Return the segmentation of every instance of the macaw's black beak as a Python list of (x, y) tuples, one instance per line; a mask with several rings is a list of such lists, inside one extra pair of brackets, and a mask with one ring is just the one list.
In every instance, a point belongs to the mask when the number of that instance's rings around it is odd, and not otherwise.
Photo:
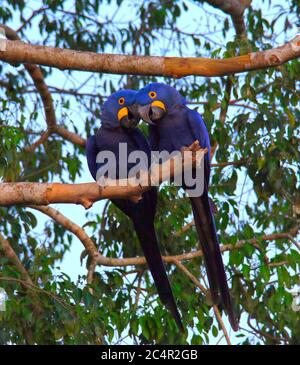
[(139, 105), (138, 107), (138, 111), (140, 116), (143, 120), (149, 124), (154, 125), (156, 121), (160, 119), (164, 116), (166, 112), (166, 108), (162, 102), (157, 101), (150, 104), (144, 105)]
[(146, 122), (152, 125), (155, 124), (152, 121), (150, 116), (151, 104), (146, 104), (148, 105), (139, 105), (138, 107), (138, 111), (141, 118)]
[[(120, 110), (121, 112), (118, 117), (122, 117), (119, 120), (121, 126), (127, 128), (133, 128), (137, 126), (140, 120), (140, 116), (138, 112), (138, 106), (137, 104), (133, 104), (129, 106)], [(126, 109), (126, 112), (122, 112), (123, 109)]]

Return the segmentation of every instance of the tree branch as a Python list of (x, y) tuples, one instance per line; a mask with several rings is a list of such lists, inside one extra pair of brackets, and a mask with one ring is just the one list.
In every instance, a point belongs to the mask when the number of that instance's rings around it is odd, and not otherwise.
[[(24, 66), (31, 78), (38, 92), (41, 97), (45, 113), (46, 121), (48, 129), (45, 133), (43, 133), (39, 140), (34, 143), (30, 146), (24, 149), (29, 152), (33, 151), (36, 147), (45, 142), (53, 131), (53, 128), (56, 124), (56, 119), (55, 112), (52, 99), (51, 94), (45, 81), (41, 70), (39, 66), (32, 64), (24, 64)], [(20, 41), (18, 34), (11, 28), (5, 25), (0, 25), (0, 27), (4, 29), (7, 38), (13, 41)]]
[(243, 17), (245, 9), (249, 7), (251, 3), (251, 0), (225, 0), (227, 1), (219, 0), (204, 0), (208, 3), (214, 7), (217, 8), (230, 15), (238, 37), (246, 38), (246, 29), (244, 21), (244, 17)]
[[(173, 261), (176, 266), (197, 286), (206, 296), (209, 291), (199, 282), (199, 281), (182, 263), (175, 259)], [(228, 345), (232, 345), (227, 331), (218, 308), (214, 303), (213, 308), (214, 312), (217, 320), (224, 334), (226, 341)]]
[[(53, 203), (66, 203), (81, 204), (87, 209), (91, 207), (94, 202), (104, 199), (126, 198), (138, 201), (142, 193), (146, 191), (152, 186), (158, 186), (164, 181), (170, 179), (182, 173), (183, 169), (189, 169), (200, 164), (207, 150), (199, 148), (199, 142), (195, 141), (192, 145), (182, 151), (182, 153), (161, 164), (157, 164), (152, 167), (150, 172), (146, 171), (141, 173), (138, 180), (133, 178), (118, 180), (107, 180), (106, 186), (101, 186), (96, 183), (68, 184), (52, 183), (31, 183), (27, 182), (11, 183), (0, 183), (0, 206), (21, 205), (47, 205)], [(183, 155), (184, 150), (192, 152), (189, 156)]]
[[(119, 259), (105, 257), (98, 252), (93, 241), (86, 233), (83, 229), (64, 216), (56, 210), (50, 207), (32, 206), (32, 208), (40, 211), (50, 217), (77, 236), (82, 243), (92, 259), (92, 269), (89, 267), (89, 274), (94, 272), (96, 264), (106, 266), (117, 266), (121, 267), (135, 265), (147, 265), (146, 261), (144, 257), (128, 258), (123, 258)], [(175, 264), (206, 296), (209, 292), (185, 266), (180, 262), (186, 260), (190, 260), (203, 255), (201, 250), (180, 255), (170, 256), (162, 256), (164, 262)], [(290, 237), (296, 236), (298, 232), (298, 227), (294, 227), (290, 232), (265, 235), (260, 238), (262, 240), (273, 240), (286, 238), (290, 239)], [(235, 245), (230, 244), (221, 246), (221, 252), (234, 250), (242, 247), (247, 243), (257, 243), (259, 240), (255, 239), (238, 241)], [(217, 306), (213, 304), (213, 310), (229, 346), (231, 344), (230, 339), (219, 310)], [(92, 282), (92, 277), (90, 276), (88, 281)]]
[(245, 55), (223, 59), (213, 59), (207, 58), (143, 56), (112, 54), (99, 54), (91, 52), (86, 52), (43, 46), (32, 45), (18, 41), (2, 40), (4, 43), (5, 51), (0, 51), (0, 60), (12, 63), (25, 63), (36, 64), (64, 69), (106, 73), (163, 76), (178, 78), (190, 75), (196, 75), (209, 77), (229, 75), (242, 72), (277, 66), (300, 56), (300, 34), (293, 39), (280, 47), (275, 48), (264, 51), (252, 52)]
[(33, 285), (33, 283), (27, 271), (18, 257), (8, 241), (3, 237), (1, 233), (0, 234), (0, 248), (3, 252), (5, 257), (11, 262), (12, 262), (21, 275), (26, 287), (26, 284)]
[(86, 143), (86, 140), (80, 136), (75, 133), (71, 131), (70, 131), (64, 127), (59, 125), (56, 125), (54, 129), (54, 132), (58, 135), (59, 135), (66, 140), (67, 140), (73, 143), (74, 144), (84, 147)]
[[(3, 237), (0, 232), (0, 251), (3, 251), (4, 255), (14, 266), (21, 275), (21, 279), (13, 278), (6, 278), (0, 277), (0, 280), (12, 281), (16, 281), (20, 282), (23, 286), (25, 290), (31, 289), (35, 286), (29, 274), (8, 241)], [(36, 314), (40, 314), (44, 311), (40, 303), (37, 294), (33, 292), (28, 294), (32, 296), (32, 306)]]
[[(92, 283), (92, 276), (91, 276), (95, 269), (95, 264), (107, 266), (122, 266), (146, 264), (146, 261), (144, 257), (117, 259), (109, 258), (102, 255), (98, 252), (92, 239), (87, 235), (85, 231), (66, 217), (56, 210), (50, 207), (44, 206), (31, 206), (31, 208), (35, 209), (47, 215), (53, 219), (75, 235), (83, 244), (86, 250), (89, 254), (92, 260), (92, 270), (90, 267), (89, 270), (88, 282)], [(202, 251), (197, 251), (197, 255), (190, 254), (173, 256), (164, 256), (163, 259), (165, 262), (174, 263), (206, 296), (209, 292), (196, 278), (180, 261), (198, 256), (202, 256)], [(230, 346), (230, 339), (220, 313), (216, 305), (212, 305), (217, 319), (222, 329), (227, 342)]]
[[(31, 78), (33, 82), (35, 87), (41, 98), (43, 104), (47, 126), (47, 130), (43, 133), (39, 139), (31, 145), (25, 148), (26, 152), (31, 152), (35, 150), (35, 148), (44, 143), (48, 139), (51, 134), (55, 133), (61, 136), (65, 139), (70, 141), (76, 144), (84, 146), (86, 141), (79, 136), (74, 133), (69, 131), (62, 126), (58, 126), (57, 123), (55, 111), (52, 98), (51, 93), (45, 81), (41, 68), (35, 64), (31, 64), (25, 63), (24, 66)], [(4, 29), (7, 38), (12, 41), (20, 41), (18, 34), (14, 30), (9, 27), (5, 25), (0, 24), (0, 28)]]
[[(31, 208), (38, 210), (52, 218), (58, 223), (78, 237), (91, 257), (99, 265), (114, 267), (121, 267), (139, 265), (146, 265), (146, 259), (143, 257), (119, 258), (114, 258), (103, 256), (97, 251), (95, 243), (93, 241), (86, 233), (83, 229), (64, 216), (59, 212), (53, 208), (45, 206), (31, 206)], [(236, 245), (230, 244), (225, 244), (220, 246), (221, 252), (230, 251), (241, 248), (246, 244), (255, 244), (259, 242), (259, 240), (266, 241), (271, 241), (279, 239), (287, 239), (291, 236), (296, 236), (298, 232), (298, 227), (294, 227), (290, 232), (282, 233), (277, 233), (268, 235), (264, 235), (258, 239), (258, 238), (237, 241)], [(163, 261), (167, 263), (172, 263), (191, 260), (203, 256), (202, 250), (198, 250), (179, 255), (169, 256), (163, 256)]]
[(229, 345), (231, 345), (231, 343), (229, 335), (227, 330), (222, 319), (221, 313), (220, 312), (217, 306), (217, 305), (214, 304), (213, 307), (214, 312), (216, 317), (223, 332), (227, 343)]
[(73, 310), (73, 306), (66, 302), (65, 302), (58, 296), (37, 286), (32, 283), (27, 282), (27, 281), (11, 277), (8, 277), (0, 276), (0, 281), (12, 282), (16, 282), (21, 284), (25, 286), (32, 291), (42, 293), (47, 295), (52, 298), (57, 302), (65, 309), (69, 311), (72, 315), (74, 317), (75, 317), (75, 313)]

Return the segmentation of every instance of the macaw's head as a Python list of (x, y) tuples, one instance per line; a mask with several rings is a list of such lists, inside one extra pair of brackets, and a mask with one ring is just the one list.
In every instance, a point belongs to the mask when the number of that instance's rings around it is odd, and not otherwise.
[(146, 122), (150, 124), (155, 124), (166, 115), (171, 108), (175, 105), (181, 104), (185, 104), (186, 102), (183, 96), (174, 88), (168, 85), (161, 83), (151, 83), (139, 91), (136, 97), (136, 102), (138, 105), (138, 110), (141, 118)]
[(121, 127), (130, 128), (136, 127), (140, 119), (137, 108), (137, 104), (135, 102), (137, 91), (126, 89), (128, 90), (121, 90), (114, 93), (107, 99), (102, 108), (101, 118), (103, 126), (111, 128)]

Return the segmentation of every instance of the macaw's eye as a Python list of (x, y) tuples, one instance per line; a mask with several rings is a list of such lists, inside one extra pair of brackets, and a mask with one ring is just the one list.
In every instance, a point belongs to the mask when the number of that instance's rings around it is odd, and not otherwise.
[(125, 99), (126, 98), (123, 97), (119, 98), (118, 102), (121, 106), (122, 105), (125, 103)]
[(150, 98), (154, 99), (157, 95), (155, 91), (151, 91), (147, 94), (151, 97)]

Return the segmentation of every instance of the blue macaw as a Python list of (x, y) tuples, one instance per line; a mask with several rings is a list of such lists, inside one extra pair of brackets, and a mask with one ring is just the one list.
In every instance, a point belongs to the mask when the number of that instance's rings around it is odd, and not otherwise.
[(208, 152), (204, 158), (204, 190), (201, 196), (190, 197), (196, 228), (203, 253), (213, 302), (218, 305), (221, 302), (229, 317), (231, 325), (234, 330), (238, 330), (238, 321), (235, 315), (229, 290), (219, 245), (211, 203), (208, 194), (210, 171), (210, 141), (208, 132), (204, 122), (201, 116), (197, 111), (189, 109), (183, 96), (174, 88), (162, 83), (151, 83), (139, 91), (136, 100), (138, 107), (139, 113), (143, 120), (149, 124), (149, 138), (152, 151), (167, 151), (170, 153), (174, 151), (179, 151), (184, 147), (191, 145), (195, 140), (199, 141), (201, 148), (207, 148)]
[[(96, 156), (101, 151), (111, 151), (116, 158), (117, 166), (123, 163), (119, 161), (119, 143), (125, 143), (127, 147), (127, 155), (134, 151), (145, 151), (147, 158), (146, 170), (150, 167), (151, 157), (151, 150), (148, 142), (140, 130), (136, 127), (140, 119), (137, 112), (137, 106), (135, 103), (136, 91), (132, 90), (120, 90), (110, 96), (104, 104), (102, 110), (101, 119), (102, 123), (95, 136), (91, 136), (87, 141), (86, 150), (87, 160), (89, 169), (94, 179), (99, 179), (97, 172), (102, 165), (96, 162)], [(183, 327), (177, 307), (161, 256), (159, 248), (154, 225), (154, 220), (156, 211), (157, 195), (156, 187), (149, 190), (142, 194), (142, 199), (137, 202), (127, 199), (113, 199), (112, 202), (133, 221), (134, 227), (136, 232), (161, 300), (171, 312), (180, 330), (184, 332)], [(124, 177), (117, 169), (116, 179), (128, 178), (127, 174), (134, 165), (128, 162), (126, 166), (119, 166), (123, 169)]]

